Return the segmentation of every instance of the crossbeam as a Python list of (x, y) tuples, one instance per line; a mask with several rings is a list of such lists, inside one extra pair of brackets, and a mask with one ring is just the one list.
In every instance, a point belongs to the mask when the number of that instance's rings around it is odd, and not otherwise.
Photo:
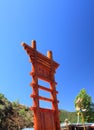
[[(53, 89), (47, 88), (43, 86), (39, 85), (38, 84), (39, 89), (44, 90), (49, 92), (53, 92)], [(55, 90), (56, 94), (58, 94), (58, 91)]]

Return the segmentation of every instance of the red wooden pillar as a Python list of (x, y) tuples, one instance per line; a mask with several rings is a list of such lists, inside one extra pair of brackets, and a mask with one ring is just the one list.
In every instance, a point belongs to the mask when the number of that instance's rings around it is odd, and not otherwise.
[(53, 62), (53, 58), (52, 53), (53, 52), (49, 51), (48, 50), (47, 57), (51, 59), (51, 79), (50, 86), (51, 90), (53, 90), (51, 93), (51, 97), (53, 100), (52, 104), (52, 108), (55, 112), (54, 113), (55, 120), (56, 130), (60, 130), (60, 124), (59, 117), (58, 104), (57, 96), (56, 91), (56, 85), (57, 83), (55, 81), (55, 76), (54, 78), (55, 72), (56, 71), (52, 68), (54, 68), (53, 64), (52, 60)]
[(30, 74), (32, 77), (32, 83), (30, 84), (32, 88), (32, 92), (31, 96), (33, 99), (33, 104), (32, 108), (34, 112), (34, 123), (35, 121), (34, 125), (34, 129), (36, 130), (40, 130), (41, 129), (40, 126), (40, 122), (39, 124), (40, 120), (40, 116), (39, 105), (39, 96), (38, 87), (38, 83), (37, 68), (37, 64), (36, 57), (37, 59), (36, 54), (36, 41), (33, 40), (32, 43), (32, 48), (35, 49), (34, 56), (32, 57), (30, 57), (30, 59), (32, 63), (32, 70)]

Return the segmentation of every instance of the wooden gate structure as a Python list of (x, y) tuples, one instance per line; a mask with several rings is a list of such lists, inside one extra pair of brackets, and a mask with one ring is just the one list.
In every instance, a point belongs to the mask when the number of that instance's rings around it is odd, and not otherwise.
[[(37, 51), (36, 46), (36, 41), (34, 40), (32, 40), (32, 46), (27, 45), (26, 43), (22, 43), (22, 45), (26, 51), (29, 56), (30, 60), (30, 61), (32, 64), (32, 72), (31, 70), (30, 74), (32, 77), (32, 83), (31, 81), (30, 85), (32, 88), (32, 94), (30, 96), (33, 100), (33, 104), (31, 108), (34, 112), (34, 130), (60, 130), (59, 112), (58, 107), (58, 102), (57, 97), (56, 84), (54, 74), (55, 76), (55, 70), (58, 68), (59, 64), (53, 60), (52, 56), (52, 52), (50, 51), (47, 52), (47, 56), (45, 56), (39, 52)], [(41, 100), (45, 100), (43, 101), (51, 102), (52, 106), (52, 108), (51, 109), (45, 108), (41, 108), (39, 102)], [(49, 98), (42, 96), (39, 95), (39, 89), (42, 90), (49, 92), (50, 92), (51, 98)], [(38, 84), (38, 79), (40, 79), (46, 82), (48, 82), (50, 87), (48, 88)]]

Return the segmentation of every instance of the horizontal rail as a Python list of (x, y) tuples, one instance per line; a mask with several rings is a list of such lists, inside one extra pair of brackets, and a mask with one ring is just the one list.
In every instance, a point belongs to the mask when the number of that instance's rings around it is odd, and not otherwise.
[[(44, 90), (49, 92), (53, 92), (53, 90), (49, 88), (43, 87), (45, 86), (38, 85), (39, 89)], [(55, 90), (56, 94), (58, 94), (58, 91)]]
[[(42, 100), (50, 102), (55, 102), (53, 101), (55, 100), (51, 99), (45, 97), (39, 96), (39, 99)], [(59, 103), (58, 99), (56, 102)]]
[[(54, 102), (54, 99), (47, 98), (42, 96), (38, 96), (39, 100), (42, 100), (50, 102)], [(30, 97), (32, 98), (36, 98), (37, 95), (33, 94), (31, 94)], [(59, 103), (58, 99), (56, 102)]]
[(49, 88), (43, 87), (45, 86), (38, 85), (39, 87), (39, 89), (44, 90), (50, 92), (51, 92), (53, 91)]
[(53, 102), (53, 99), (50, 99), (45, 97), (39, 96), (40, 101), (41, 100), (44, 100), (49, 102)]

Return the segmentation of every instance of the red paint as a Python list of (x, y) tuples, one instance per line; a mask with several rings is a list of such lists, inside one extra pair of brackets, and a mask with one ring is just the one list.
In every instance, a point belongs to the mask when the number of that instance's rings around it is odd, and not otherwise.
[[(45, 56), (36, 50), (36, 41), (33, 40), (32, 42), (32, 46), (29, 46), (25, 43), (22, 44), (22, 45), (26, 51), (29, 56), (30, 60), (30, 61), (32, 64), (32, 72), (31, 70), (30, 74), (32, 77), (32, 83), (31, 81), (30, 85), (32, 88), (32, 94), (30, 95), (33, 100), (33, 104), (31, 108), (34, 112), (34, 130), (60, 130), (59, 112), (58, 108), (58, 104), (57, 95), (56, 86), (55, 77), (54, 79), (55, 72), (59, 65), (59, 64), (52, 59), (52, 52), (50, 51), (47, 52), (47, 56)], [(52, 104), (52, 109), (48, 109), (40, 108), (39, 104), (39, 100), (42, 100), (53, 103)], [(51, 97), (49, 98), (44, 97), (39, 95), (39, 89), (41, 89), (43, 90), (51, 93)], [(38, 79), (44, 80), (44, 81), (49, 83), (50, 84), (50, 88), (46, 88), (45, 86), (42, 86), (38, 84)]]

